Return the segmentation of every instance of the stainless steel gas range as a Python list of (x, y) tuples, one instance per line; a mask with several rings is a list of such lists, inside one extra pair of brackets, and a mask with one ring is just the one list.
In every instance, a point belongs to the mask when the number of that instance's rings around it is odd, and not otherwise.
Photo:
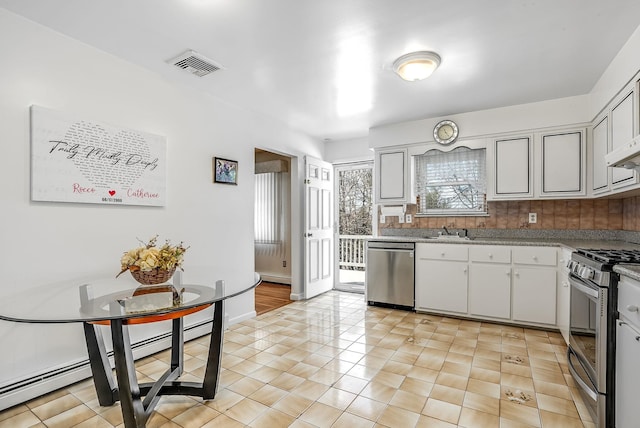
[(620, 263), (640, 263), (640, 250), (631, 250), (577, 249), (572, 255), (569, 264), (571, 289), (570, 294), (571, 305), (570, 314), (570, 336), (568, 354), (569, 369), (598, 428), (615, 428), (614, 406), (615, 378), (615, 328), (618, 275), (612, 271), (614, 265)]

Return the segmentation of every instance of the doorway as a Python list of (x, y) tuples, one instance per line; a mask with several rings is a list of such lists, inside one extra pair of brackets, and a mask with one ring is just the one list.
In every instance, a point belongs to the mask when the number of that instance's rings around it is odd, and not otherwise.
[(335, 258), (335, 278), (334, 289), (344, 291), (359, 293), (364, 293), (366, 244), (366, 239), (372, 237), (373, 193), (372, 185), (373, 171), (373, 162), (360, 162), (335, 166), (336, 224), (337, 224)]
[(255, 159), (254, 230), (255, 271), (259, 273), (264, 282), (260, 290), (256, 290), (256, 312), (261, 313), (290, 302), (292, 278), (291, 247), (291, 158), (286, 156), (260, 149), (255, 149)]

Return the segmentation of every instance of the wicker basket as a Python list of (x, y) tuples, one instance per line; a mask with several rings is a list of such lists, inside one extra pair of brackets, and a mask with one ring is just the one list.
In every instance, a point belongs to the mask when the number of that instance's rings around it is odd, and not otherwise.
[(148, 285), (161, 284), (168, 281), (173, 275), (176, 269), (174, 268), (169, 270), (161, 269), (156, 268), (150, 271), (130, 271), (134, 279), (140, 283), (144, 285)]

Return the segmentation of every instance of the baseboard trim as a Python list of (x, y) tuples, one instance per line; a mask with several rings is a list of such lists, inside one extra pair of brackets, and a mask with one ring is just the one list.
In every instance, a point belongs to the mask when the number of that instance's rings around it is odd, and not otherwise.
[(246, 320), (251, 319), (257, 316), (256, 310), (252, 310), (254, 311), (251, 311), (236, 317), (231, 318), (230, 317), (228, 322), (227, 327), (234, 324), (239, 323)]
[(302, 293), (291, 293), (290, 295), (290, 299), (295, 301), (299, 300), (303, 300), (304, 298), (304, 294)]
[(276, 274), (260, 273), (260, 276), (263, 281), (267, 282), (271, 282), (291, 285), (291, 277), (289, 276), (281, 276)]

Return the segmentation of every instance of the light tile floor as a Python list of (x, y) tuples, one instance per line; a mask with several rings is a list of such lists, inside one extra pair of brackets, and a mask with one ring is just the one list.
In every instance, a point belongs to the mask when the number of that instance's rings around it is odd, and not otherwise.
[[(366, 306), (361, 295), (332, 291), (307, 301), (296, 302), (231, 327), (225, 334), (223, 367), (218, 394), (214, 400), (206, 401), (190, 397), (162, 397), (147, 427), (288, 427), (487, 427), (515, 428), (538, 427), (594, 427), (567, 369), (565, 344), (559, 333), (428, 315)], [(0, 427), (123, 427), (119, 405), (104, 408), (98, 405), (92, 382), (87, 380), (0, 413)], [(185, 343), (185, 380), (201, 379), (204, 370), (208, 336)], [(157, 378), (167, 367), (169, 356), (167, 351), (137, 361), (136, 366), (141, 381)]]

